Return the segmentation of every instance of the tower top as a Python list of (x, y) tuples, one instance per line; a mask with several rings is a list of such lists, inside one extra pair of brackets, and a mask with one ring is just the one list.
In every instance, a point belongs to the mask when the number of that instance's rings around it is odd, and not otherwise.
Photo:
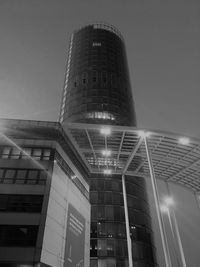
[(93, 27), (93, 29), (100, 29), (104, 30), (109, 31), (117, 35), (120, 39), (124, 41), (124, 39), (121, 33), (116, 27), (111, 24), (103, 22), (92, 22), (94, 23), (90, 23), (83, 26), (76, 30), (74, 31), (76, 32), (85, 28), (89, 27)]

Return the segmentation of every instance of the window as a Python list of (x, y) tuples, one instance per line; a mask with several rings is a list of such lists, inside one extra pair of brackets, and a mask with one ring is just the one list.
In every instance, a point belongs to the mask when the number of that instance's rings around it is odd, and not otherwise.
[(31, 247), (35, 246), (37, 237), (38, 227), (39, 226), (21, 225), (0, 225), (0, 246), (10, 246), (8, 247), (20, 246), (18, 247), (25, 246)]
[(13, 147), (12, 152), (10, 156), (11, 159), (19, 159), (20, 158), (21, 150), (19, 148), (15, 147)]
[(42, 195), (13, 195), (1, 194), (0, 197), (0, 211), (3, 212), (41, 212), (42, 207), (43, 197)]
[(16, 170), (12, 169), (6, 169), (5, 173), (4, 174), (4, 178), (3, 182), (6, 183), (13, 183), (14, 181)]
[(24, 147), (20, 148), (16, 147), (2, 147), (4, 148), (0, 150), (0, 158), (5, 159), (30, 159), (31, 157), (35, 159), (36, 160), (50, 160), (52, 150), (48, 148), (36, 148)]
[(40, 149), (33, 149), (33, 154), (31, 155), (35, 158), (39, 158), (40, 159), (42, 152), (42, 150)]
[(91, 239), (90, 242), (90, 257), (96, 257), (97, 255), (97, 240), (95, 239)]
[(27, 170), (18, 170), (17, 173), (16, 177), (16, 181), (14, 181), (18, 184), (22, 184), (25, 183), (27, 172)]
[(8, 184), (12, 183), (21, 184), (45, 184), (46, 182), (46, 180), (47, 174), (45, 170), (37, 169), (16, 169), (0, 168), (0, 183)]
[(49, 149), (44, 149), (43, 152), (43, 160), (49, 160), (50, 158), (51, 150)]
[(101, 45), (101, 43), (99, 42), (93, 42), (92, 46), (95, 47), (97, 46), (98, 47), (102, 46)]
[(24, 148), (22, 152), (22, 158), (29, 158), (31, 155), (31, 148)]
[(11, 147), (4, 147), (2, 153), (2, 158), (7, 159), (8, 158), (11, 151)]

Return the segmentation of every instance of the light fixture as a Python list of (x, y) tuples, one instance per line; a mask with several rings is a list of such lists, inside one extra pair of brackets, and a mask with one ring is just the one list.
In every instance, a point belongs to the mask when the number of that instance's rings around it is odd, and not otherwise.
[(104, 174), (109, 175), (113, 172), (112, 171), (111, 169), (105, 169), (104, 172)]
[(111, 155), (111, 151), (109, 150), (103, 150), (102, 153), (102, 155), (107, 157)]
[(180, 139), (179, 137), (179, 143), (183, 145), (188, 145), (190, 142), (189, 138), (185, 137), (181, 137)]
[(102, 129), (101, 127), (100, 133), (104, 135), (110, 135), (111, 133), (111, 129), (108, 127), (103, 127)]
[(164, 201), (167, 207), (172, 206), (174, 203), (174, 201), (172, 197), (168, 196), (164, 198)]
[(139, 136), (142, 137), (149, 137), (151, 133), (150, 132), (146, 132), (142, 130), (139, 130), (138, 133)]
[(160, 208), (161, 212), (167, 213), (169, 211), (167, 205), (160, 205)]

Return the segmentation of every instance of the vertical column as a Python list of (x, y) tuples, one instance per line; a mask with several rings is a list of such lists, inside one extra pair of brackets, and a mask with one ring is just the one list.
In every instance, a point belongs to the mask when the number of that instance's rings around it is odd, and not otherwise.
[(195, 192), (194, 194), (197, 205), (200, 210), (200, 196), (199, 192)]
[(181, 240), (179, 231), (178, 224), (176, 218), (175, 213), (172, 207), (170, 210), (170, 214), (171, 213), (173, 220), (174, 226), (177, 239), (179, 249), (181, 257), (182, 266), (185, 267), (187, 267), (186, 263), (183, 249)]
[[(186, 263), (183, 249), (181, 240), (180, 235), (180, 234), (177, 221), (174, 210), (172, 206), (168, 207), (168, 214), (171, 225), (172, 232), (174, 235), (173, 230), (171, 219), (172, 216), (172, 218), (175, 231), (176, 239), (177, 239), (178, 247), (180, 253), (182, 265), (183, 267), (187, 267)], [(169, 184), (166, 182), (167, 190), (168, 192), (168, 196), (171, 197), (171, 193), (169, 188)]]
[(144, 136), (145, 147), (146, 151), (147, 157), (150, 173), (151, 182), (153, 190), (153, 194), (156, 208), (157, 215), (159, 226), (161, 237), (162, 244), (163, 248), (166, 266), (167, 267), (172, 267), (169, 250), (167, 242), (166, 234), (160, 208), (160, 203), (159, 198), (157, 185), (155, 176), (154, 171), (153, 165), (148, 144), (147, 136), (145, 134)]
[(122, 181), (123, 197), (124, 202), (125, 218), (126, 229), (127, 239), (128, 255), (128, 257), (129, 267), (133, 267), (132, 250), (132, 248), (130, 234), (129, 218), (128, 213), (127, 199), (126, 190), (125, 181), (125, 177), (126, 176), (122, 175)]

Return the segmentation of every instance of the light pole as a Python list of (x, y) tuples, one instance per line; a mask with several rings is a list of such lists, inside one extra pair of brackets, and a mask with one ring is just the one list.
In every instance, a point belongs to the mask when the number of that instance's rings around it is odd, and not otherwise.
[[(174, 202), (173, 198), (168, 196), (164, 200), (165, 205), (162, 206), (162, 209), (163, 211), (165, 207), (166, 212), (167, 212), (173, 237), (174, 237), (174, 235), (173, 226), (174, 225), (176, 239), (177, 241), (180, 254), (181, 258), (181, 262), (183, 267), (187, 267), (185, 259), (184, 253), (180, 236), (180, 234), (177, 221), (173, 207)], [(173, 225), (172, 225), (172, 221), (173, 221)]]
[(152, 160), (149, 146), (148, 141), (148, 134), (146, 133), (142, 133), (142, 136), (144, 139), (145, 146), (148, 163), (150, 172), (151, 186), (152, 184), (153, 193), (155, 204), (158, 221), (161, 237), (161, 238), (163, 249), (165, 259), (166, 267), (172, 267), (170, 255), (168, 246), (167, 242), (167, 238), (164, 226), (164, 224), (160, 208), (160, 204), (158, 191), (156, 179), (154, 171), (153, 164)]

